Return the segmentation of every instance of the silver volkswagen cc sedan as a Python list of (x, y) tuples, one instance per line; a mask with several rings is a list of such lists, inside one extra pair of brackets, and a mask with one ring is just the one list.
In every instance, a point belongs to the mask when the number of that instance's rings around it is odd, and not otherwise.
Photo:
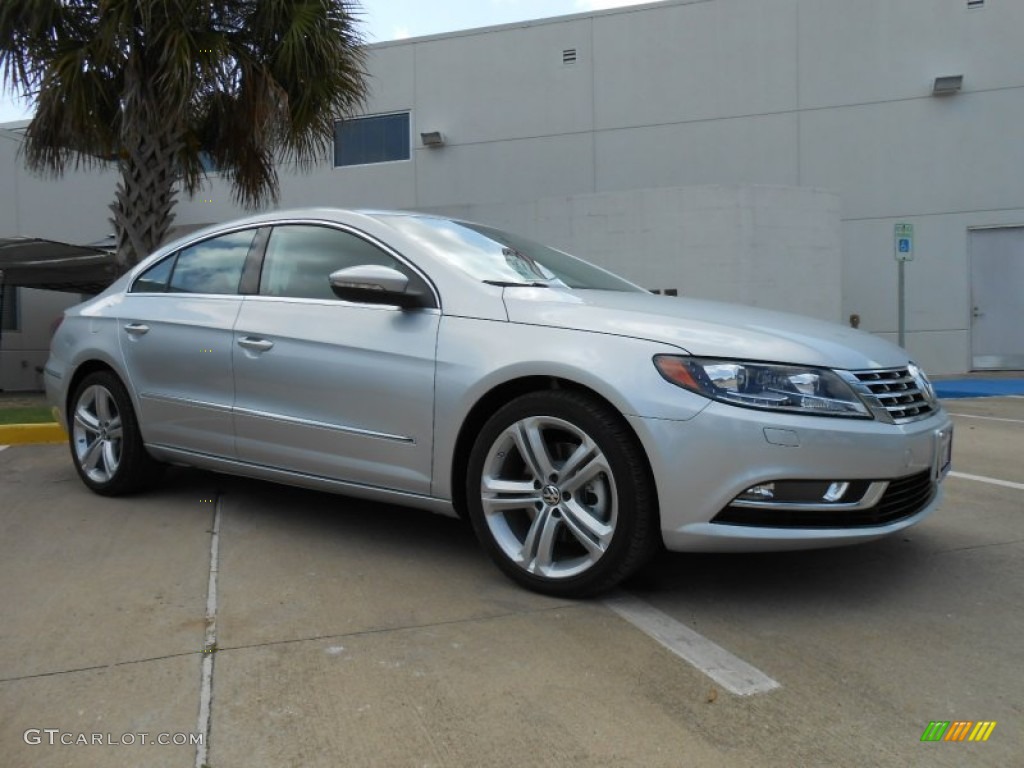
[(935, 508), (950, 461), (952, 428), (925, 375), (901, 349), (877, 337), (819, 320), (725, 304), (659, 296), (565, 253), (487, 226), (422, 214), (308, 209), (265, 214), (197, 232), (154, 253), (97, 297), (68, 311), (55, 335), (45, 373), (48, 395), (69, 430), (73, 464), (85, 485), (103, 495), (137, 492), (171, 462), (468, 517), (487, 553), (508, 576), (528, 588), (558, 596), (585, 596), (609, 589), (640, 567), (662, 545), (673, 551), (765, 551), (844, 545), (878, 539), (919, 522)]

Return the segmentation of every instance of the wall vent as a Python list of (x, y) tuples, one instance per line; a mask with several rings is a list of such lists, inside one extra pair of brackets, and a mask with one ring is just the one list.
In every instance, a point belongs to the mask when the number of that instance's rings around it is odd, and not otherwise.
[(562, 64), (571, 64), (576, 63), (577, 59), (577, 48), (571, 48), (562, 50)]

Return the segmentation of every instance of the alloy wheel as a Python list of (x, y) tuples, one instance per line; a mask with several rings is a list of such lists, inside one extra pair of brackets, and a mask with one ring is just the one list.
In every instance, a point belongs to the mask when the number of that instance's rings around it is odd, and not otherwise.
[(97, 483), (107, 483), (114, 477), (121, 463), (123, 434), (121, 416), (112, 393), (103, 386), (95, 384), (84, 389), (78, 398), (74, 408), (72, 438), (76, 460), (87, 477)]
[(618, 516), (618, 496), (614, 476), (607, 459), (595, 441), (580, 428), (566, 420), (547, 416), (531, 416), (514, 422), (498, 434), (485, 458), (480, 490), (484, 519), (496, 544), (509, 559), (529, 574), (556, 579), (576, 576), (592, 568), (605, 553), (612, 540)]

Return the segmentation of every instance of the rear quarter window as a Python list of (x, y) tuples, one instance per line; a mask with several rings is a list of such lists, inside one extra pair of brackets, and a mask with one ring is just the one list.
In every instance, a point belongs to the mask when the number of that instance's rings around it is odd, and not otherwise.
[(247, 255), (255, 237), (257, 230), (244, 230), (203, 241), (179, 251), (168, 285), (168, 292), (180, 292), (210, 294), (237, 294)]

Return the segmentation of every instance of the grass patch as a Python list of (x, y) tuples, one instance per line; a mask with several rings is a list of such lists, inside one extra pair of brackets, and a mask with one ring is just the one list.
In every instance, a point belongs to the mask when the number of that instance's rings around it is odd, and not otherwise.
[(34, 406), (32, 407), (18, 407), (0, 408), (0, 425), (42, 423), (52, 423), (54, 420), (49, 407), (45, 406)]

